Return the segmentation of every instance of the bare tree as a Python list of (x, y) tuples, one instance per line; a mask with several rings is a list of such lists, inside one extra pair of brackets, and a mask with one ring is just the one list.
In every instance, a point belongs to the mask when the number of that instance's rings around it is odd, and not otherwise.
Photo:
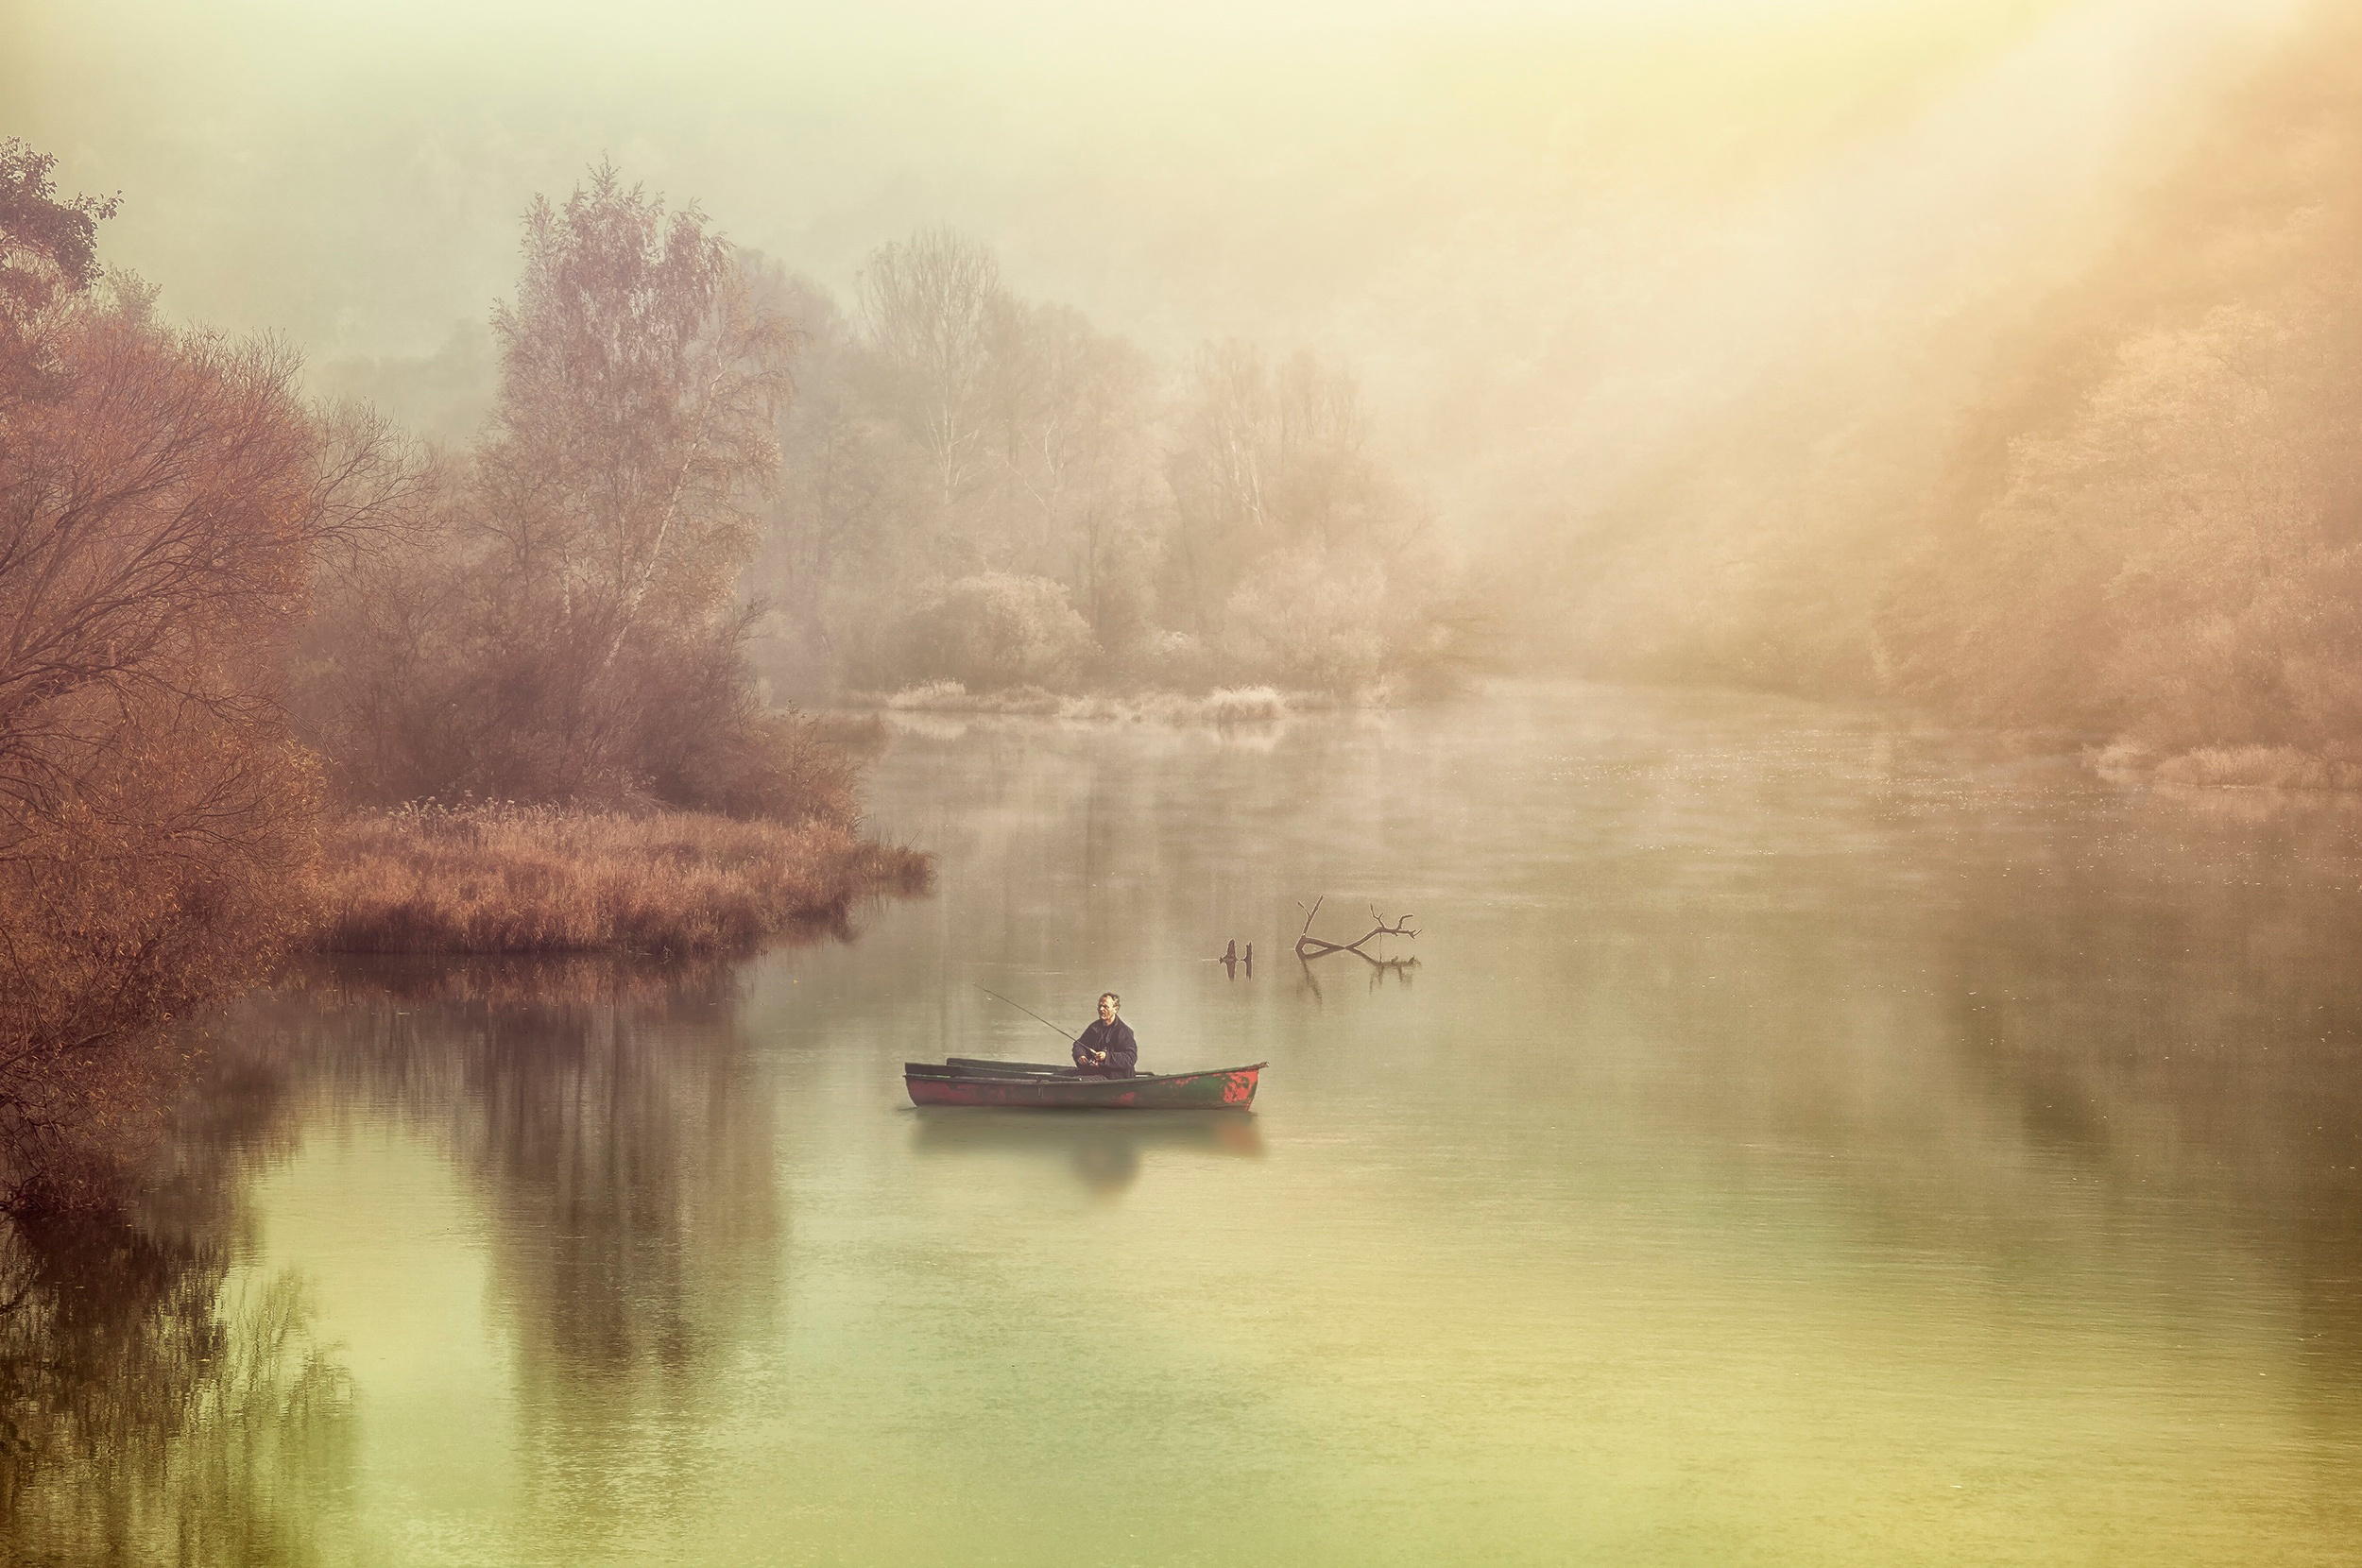
[(891, 578), (911, 546), (912, 516), (926, 512), (933, 482), (912, 461), (913, 450), (901, 432), (873, 406), (864, 374), (866, 351), (827, 294), (807, 281), (770, 272), (762, 281), (770, 307), (794, 323), (802, 341), (796, 397), (781, 413), (779, 428), (783, 468), (756, 571), (804, 666), (779, 671), (796, 687), (824, 688), (842, 663), (846, 613), (838, 602), (855, 570), (873, 582)]
[(992, 252), (949, 228), (938, 226), (874, 251), (860, 276), (859, 290), (863, 325), (876, 350), (900, 381), (916, 433), (933, 461), (945, 505), (966, 494), (978, 473), (994, 398), (995, 350), (1008, 331), (1008, 299)]

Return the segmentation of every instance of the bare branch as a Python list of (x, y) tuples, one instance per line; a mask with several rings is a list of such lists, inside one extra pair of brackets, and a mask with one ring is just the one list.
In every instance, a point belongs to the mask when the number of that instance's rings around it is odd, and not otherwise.
[(1353, 942), (1338, 943), (1311, 936), (1309, 928), (1320, 906), (1318, 901), (1306, 915), (1305, 925), (1293, 947), (1299, 957), (1321, 956), (1333, 952), (1350, 951), (1373, 962), (1379, 962), (1364, 950), (1367, 944), (1381, 936), (1417, 937), (1418, 931), (1410, 926), (1411, 915), (1407, 912), (1391, 922), (1373, 905), (1371, 909), (1373, 928)]

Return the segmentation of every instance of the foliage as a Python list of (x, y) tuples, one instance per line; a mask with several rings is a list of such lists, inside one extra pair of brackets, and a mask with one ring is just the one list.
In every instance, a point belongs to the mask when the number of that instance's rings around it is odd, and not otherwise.
[[(505, 383), (487, 437), (464, 462), (419, 450), (362, 411), (305, 406), (290, 352), (163, 325), (145, 283), (99, 271), (91, 233), (109, 205), (55, 196), (46, 157), (0, 144), (0, 1156), (57, 1182), (80, 1133), (120, 1137), (151, 1110), (163, 1026), (207, 998), (252, 981), (291, 943), (317, 933), (306, 898), (326, 800), (433, 794), (692, 804), (767, 822), (771, 839), (705, 880), (659, 874), (682, 843), (649, 848), (641, 880), (676, 902), (654, 926), (599, 904), (600, 942), (635, 939), (669, 920), (745, 930), (831, 909), (880, 878), (923, 877), (923, 860), (858, 842), (855, 765), (812, 724), (770, 708), (744, 656), (756, 611), (734, 595), (771, 479), (792, 333), (756, 301), (739, 258), (693, 209), (673, 214), (603, 168), (561, 208), (538, 202), (527, 217), (523, 283), (496, 319)], [(588, 857), (534, 919), (564, 927), (573, 892), (624, 893), (596, 831), (542, 847)], [(427, 920), (473, 897), (461, 889), (413, 889)], [(349, 933), (358, 881), (332, 879)]]
[(604, 165), (558, 209), (539, 197), (527, 214), (519, 299), (495, 311), (503, 380), (489, 438), (480, 455), (484, 532), (517, 589), (535, 596), (534, 618), (564, 621), (563, 640), (591, 668), (568, 673), (591, 679), (644, 624), (704, 624), (726, 613), (731, 581), (756, 529), (752, 507), (778, 468), (771, 423), (789, 388), (786, 366), (792, 342), (781, 320), (752, 306), (731, 248), (693, 207), (672, 213)]
[[(861, 274), (858, 312), (848, 320), (814, 284), (772, 277), (764, 286), (804, 330), (801, 398), (780, 426), (787, 477), (755, 575), (778, 595), (784, 625), (766, 656), (774, 683), (817, 692), (846, 681), (881, 688), (943, 678), (978, 688), (1203, 686), (1225, 678), (1361, 684), (1453, 663), (1466, 633), (1445, 563), (1424, 545), (1424, 517), (1385, 472), (1350, 374), (1304, 352), (1276, 365), (1241, 342), (1209, 347), (1180, 387), (1162, 387), (1148, 357), (1065, 305), (1027, 302), (1009, 291), (989, 250), (939, 228), (880, 248)], [(1390, 623), (1348, 628), (1333, 620), (1343, 605), (1379, 601)], [(1317, 653), (1302, 645), (1307, 622), (1319, 620), (1333, 645)], [(1257, 625), (1232, 636), (1241, 605), (1255, 611)], [(1279, 601), (1301, 590), (1319, 602), (1296, 610)]]
[(100, 206), (49, 200), (45, 161), (11, 145), (0, 164), (9, 183), (6, 247), (11, 275), (46, 255), (43, 289), (9, 285), (10, 328), (0, 351), (0, 1132), (25, 1138), (70, 1110), (104, 1117), (104, 1099), (50, 1094), (48, 1074), (251, 976), (291, 929), (283, 890), (311, 855), (317, 767), (289, 739), (281, 709), (281, 666), (317, 562), (365, 546), (405, 495), (412, 476), (397, 441), (363, 417), (313, 415), (296, 399), (293, 358), (269, 343), (234, 344), (158, 325), (136, 285), (101, 296), (87, 241)]
[(1553, 528), (1564, 548), (1525, 573), (1532, 633), (1598, 673), (1898, 698), (1980, 724), (2093, 731), (2187, 778), (2341, 779), (2362, 742), (2362, 289), (2351, 261), (2362, 237), (2362, 202), (2350, 174), (2362, 151), (2362, 25), (2335, 8), (2317, 9), (2291, 47), (2228, 103), (2085, 276), (2014, 321), (1970, 310), (1927, 338), (1943, 352), (1884, 366), (1884, 396), (1840, 381), (1839, 397), (1786, 365), (1765, 382), (1725, 389), (1728, 411), (1696, 446), (1607, 495), (1569, 503)]
[(35, 391), (41, 380), (57, 369), (57, 349), (45, 341), (49, 330), (60, 325), (57, 305), (86, 293), (99, 278), (95, 227), (114, 213), (116, 202), (86, 196), (59, 199), (51, 175), (56, 159), (12, 138), (0, 140), (0, 398), (19, 398)]
[(380, 802), (463, 796), (609, 803), (647, 800), (790, 819), (850, 820), (852, 775), (796, 721), (770, 713), (744, 654), (757, 613), (734, 596), (779, 467), (774, 425), (788, 399), (795, 334), (731, 248), (694, 208), (673, 213), (603, 166), (560, 207), (538, 200), (527, 215), (519, 297), (495, 314), (503, 382), (491, 425), (468, 462), (449, 468), (404, 537), (340, 576), (306, 640), (300, 699), (306, 732), (336, 764), (335, 784), (347, 799)]
[(2362, 145), (2362, 29), (2323, 27), (2251, 89), (2085, 295), (2062, 305), (2075, 330), (2047, 344), (2024, 390), (1994, 408), (1990, 475), (1927, 534), (1880, 603), (1878, 622), (1895, 691), (1992, 722), (2067, 724), (2118, 734), (2157, 756), (2191, 751), (2190, 776), (2332, 777), (2362, 737), (2362, 292), (2349, 261), (2362, 230), (2362, 204), (2341, 174)]
[(1070, 605), (1066, 586), (1045, 577), (986, 572), (926, 589), (892, 633), (882, 655), (891, 675), (954, 682), (977, 690), (1061, 683), (1082, 669), (1094, 650), (1088, 623)]

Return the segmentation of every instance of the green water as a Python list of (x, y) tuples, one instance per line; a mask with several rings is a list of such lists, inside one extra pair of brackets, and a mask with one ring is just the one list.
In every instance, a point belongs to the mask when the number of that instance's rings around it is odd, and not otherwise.
[[(2362, 1560), (2362, 810), (2339, 801), (2167, 795), (2102, 780), (2068, 760), (1765, 699), (1535, 686), (1426, 710), (1227, 732), (936, 721), (904, 732), (876, 774), (873, 826), (940, 853), (938, 894), (864, 912), (851, 932), (716, 971), (355, 966), (244, 1009), (218, 1031), (156, 1187), (117, 1219), (14, 1239), (6, 1285), (41, 1312), (9, 1344), (9, 1547), (19, 1559), (376, 1563), (2326, 1563)], [(905, 1057), (1057, 1055), (1058, 1043), (980, 984), (1078, 1025), (1115, 988), (1155, 1069), (1272, 1062), (1252, 1117), (913, 1111), (898, 1076)], [(1373, 902), (1418, 929), (1383, 949), (1415, 967), (1289, 957), (1303, 902), (1327, 895), (1316, 931), (1359, 935)], [(1232, 938), (1257, 948), (1253, 976), (1207, 961)]]

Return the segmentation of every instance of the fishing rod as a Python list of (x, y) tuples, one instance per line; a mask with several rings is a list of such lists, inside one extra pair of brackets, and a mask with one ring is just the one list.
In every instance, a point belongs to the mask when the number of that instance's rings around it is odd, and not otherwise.
[(979, 989), (986, 995), (1016, 1008), (1057, 1032), (1061, 1038), (1070, 1043), (1076, 1037), (1031, 1010), (980, 985)]

